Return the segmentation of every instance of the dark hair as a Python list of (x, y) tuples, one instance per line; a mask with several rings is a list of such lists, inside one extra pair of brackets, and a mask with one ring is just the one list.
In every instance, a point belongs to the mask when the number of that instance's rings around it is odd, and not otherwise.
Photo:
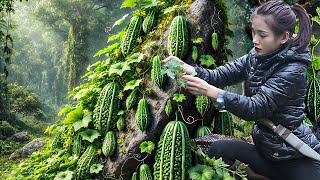
[[(293, 46), (297, 46), (297, 51), (301, 51), (305, 50), (308, 46), (311, 38), (311, 25), (309, 16), (305, 9), (301, 6), (297, 4), (290, 6), (285, 2), (281, 0), (272, 0), (263, 4), (256, 9), (251, 15), (251, 19), (258, 15), (264, 16), (266, 17), (265, 21), (271, 28), (276, 35), (280, 36), (284, 34), (282, 33), (289, 32), (290, 36), (287, 44), (285, 45), (288, 47)], [(299, 32), (295, 37), (293, 36), (295, 28), (296, 18), (296, 14), (299, 20)], [(297, 12), (296, 13), (292, 12), (294, 11)]]

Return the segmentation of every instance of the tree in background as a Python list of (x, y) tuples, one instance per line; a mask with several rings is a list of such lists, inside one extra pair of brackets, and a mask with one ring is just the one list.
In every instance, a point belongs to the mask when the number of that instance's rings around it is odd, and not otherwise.
[[(78, 85), (79, 85), (81, 77), (84, 73), (87, 66), (90, 62), (90, 56), (93, 56), (90, 52), (94, 52), (98, 49), (94, 51), (90, 50), (89, 45), (91, 44), (88, 39), (94, 39), (93, 32), (97, 34), (102, 33), (101, 28), (105, 28), (107, 18), (110, 23), (109, 17), (112, 17), (112, 9), (116, 9), (119, 7), (119, 3), (109, 0), (97, 0), (99, 1), (91, 0), (42, 0), (37, 3), (37, 7), (35, 14), (40, 20), (51, 27), (63, 37), (67, 37), (67, 41), (65, 45), (65, 59), (64, 63), (65, 69), (65, 77), (69, 91)], [(47, 14), (44, 17), (43, 14)]]

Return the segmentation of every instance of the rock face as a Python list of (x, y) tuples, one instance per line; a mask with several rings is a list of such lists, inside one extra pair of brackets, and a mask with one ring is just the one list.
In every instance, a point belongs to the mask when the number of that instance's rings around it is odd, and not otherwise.
[(46, 142), (40, 138), (39, 138), (37, 139), (36, 139), (32, 141), (27, 144), (22, 148), (17, 150), (13, 153), (10, 155), (9, 159), (14, 159), (28, 156), (29, 155), (36, 151), (37, 151), (46, 144)]
[[(145, 95), (149, 104), (149, 110), (151, 114), (151, 122), (148, 128), (145, 132), (141, 132), (135, 125), (135, 117), (136, 107), (131, 110), (126, 116), (126, 125), (127, 129), (123, 132), (117, 132), (118, 145), (117, 146), (117, 152), (110, 158), (106, 158), (104, 177), (113, 177), (117, 178), (121, 175), (123, 179), (131, 179), (132, 174), (140, 163), (140, 162), (133, 158), (141, 159), (145, 157), (145, 153), (141, 155), (139, 147), (140, 143), (147, 140), (148, 141), (153, 141), (156, 147), (163, 129), (169, 121), (175, 120), (175, 113), (177, 110), (177, 104), (173, 101), (173, 109), (169, 118), (165, 113), (165, 106), (168, 99), (172, 99), (173, 94), (179, 90), (176, 81), (169, 78), (167, 78), (167, 83), (161, 90), (152, 84), (150, 79), (146, 81), (145, 86), (152, 89), (152, 93), (149, 95)], [(222, 61), (218, 54), (223, 44), (219, 45), (220, 48), (217, 53), (212, 51), (211, 44), (211, 35), (213, 31), (223, 34), (223, 22), (219, 18), (221, 12), (222, 11), (216, 8), (213, 0), (196, 0), (190, 7), (190, 12), (186, 17), (189, 34), (189, 39), (196, 38), (203, 38), (204, 41), (198, 49), (200, 54), (209, 54), (221, 61)], [(179, 93), (183, 93), (187, 96), (187, 100), (180, 103), (183, 110), (183, 116), (186, 121), (191, 120), (187, 117), (192, 116), (195, 120), (201, 118), (195, 107), (195, 96), (186, 91), (183, 90)], [(215, 111), (214, 107), (212, 105), (204, 118), (204, 125), (210, 125), (212, 121)], [(192, 139), (196, 129), (201, 123), (201, 121), (197, 121), (192, 124), (186, 124)], [(144, 162), (152, 168), (155, 161), (154, 158), (156, 150), (154, 150), (152, 155), (149, 155), (147, 159)], [(192, 42), (189, 42), (189, 50), (187, 56), (184, 61), (190, 64), (194, 64), (191, 59), (192, 46)], [(156, 44), (160, 45), (166, 45), (169, 28), (168, 29)], [(181, 113), (180, 114), (180, 120), (182, 120)]]
[(17, 133), (12, 136), (12, 139), (13, 141), (22, 142), (28, 141), (30, 139), (29, 135), (24, 132), (21, 132)]

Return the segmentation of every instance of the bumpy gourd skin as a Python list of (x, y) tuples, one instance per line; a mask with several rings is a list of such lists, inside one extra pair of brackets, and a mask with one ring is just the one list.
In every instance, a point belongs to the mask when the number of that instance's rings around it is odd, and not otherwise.
[(125, 118), (124, 120), (123, 116), (120, 116), (118, 120), (117, 121), (116, 125), (118, 130), (121, 131), (125, 128)]
[(72, 151), (73, 153), (73, 155), (78, 156), (80, 155), (82, 146), (81, 139), (81, 137), (78, 133), (74, 138)]
[(132, 176), (131, 180), (138, 180), (138, 176), (137, 172), (134, 172), (132, 175)]
[(234, 129), (232, 119), (232, 115), (227, 111), (221, 111), (223, 112), (219, 112), (215, 118), (214, 123), (214, 133), (218, 134), (227, 135), (234, 135)]
[(118, 96), (120, 91), (118, 84), (114, 82), (111, 82), (105, 86), (101, 92), (97, 103), (94, 110), (93, 117), (94, 127), (103, 135), (110, 130), (113, 129), (114, 126), (118, 117), (117, 112), (118, 114), (120, 104), (120, 100)]
[(306, 97), (306, 106), (308, 111), (313, 118), (317, 121), (320, 117), (320, 81), (316, 78), (315, 78), (311, 80), (308, 85)]
[(196, 107), (198, 111), (201, 115), (202, 118), (204, 115), (208, 110), (210, 105), (210, 101), (209, 97), (201, 95), (202, 96), (197, 96), (196, 101)]
[(157, 18), (156, 10), (153, 10), (149, 12), (143, 22), (143, 30), (146, 34), (150, 32), (153, 28), (155, 25)]
[(171, 116), (170, 115), (172, 111), (172, 103), (170, 99), (169, 99), (166, 104), (165, 111), (165, 112), (167, 116)]
[(213, 50), (215, 50), (216, 51), (218, 47), (218, 34), (214, 32), (213, 34), (212, 32), (212, 46)]
[(106, 135), (102, 145), (102, 151), (105, 156), (108, 157), (112, 156), (114, 154), (116, 147), (116, 136), (114, 131), (109, 131)]
[(137, 89), (134, 89), (129, 95), (126, 100), (126, 109), (129, 110), (133, 108), (136, 104), (137, 101), (138, 91)]
[(150, 180), (154, 179), (152, 177), (151, 171), (148, 165), (147, 164), (143, 164), (140, 166), (140, 170), (139, 172), (140, 176), (139, 176), (140, 178), (138, 179), (143, 180)]
[(137, 110), (135, 118), (135, 121), (137, 126), (140, 130), (142, 132), (146, 130), (150, 123), (150, 115), (148, 107), (148, 103), (146, 99), (145, 100), (144, 98), (139, 101)]
[(168, 38), (168, 42), (167, 47), (169, 55), (172, 55), (177, 57), (181, 59), (183, 59), (187, 53), (188, 47), (188, 33), (186, 21), (184, 17), (185, 16), (177, 16), (172, 20), (171, 24)]
[(165, 80), (165, 75), (161, 73), (161, 69), (162, 65), (160, 56), (155, 56), (153, 59), (151, 74), (151, 79), (154, 85), (155, 84), (158, 88), (162, 88), (163, 84), (164, 85), (166, 78)]
[(172, 121), (167, 124), (162, 133), (158, 145), (155, 159), (154, 170), (154, 179), (157, 180), (174, 180), (178, 179), (184, 180), (189, 179), (187, 172), (191, 165), (191, 152), (190, 139), (188, 131), (184, 123), (176, 120), (177, 121)]
[(127, 56), (136, 46), (138, 42), (138, 39), (141, 33), (143, 20), (143, 17), (139, 16), (133, 16), (130, 21), (129, 25), (123, 37), (122, 38), (121, 46), (120, 46), (123, 56)]
[(193, 46), (192, 49), (192, 59), (195, 61), (199, 60), (198, 59), (198, 48), (195, 46)]
[(208, 135), (211, 134), (211, 131), (209, 127), (205, 126), (199, 126), (196, 131), (196, 135), (195, 136), (196, 138), (200, 138)]
[(86, 150), (81, 156), (77, 162), (77, 176), (79, 180), (81, 176), (89, 171), (90, 167), (96, 160), (96, 149), (93, 145), (89, 145)]

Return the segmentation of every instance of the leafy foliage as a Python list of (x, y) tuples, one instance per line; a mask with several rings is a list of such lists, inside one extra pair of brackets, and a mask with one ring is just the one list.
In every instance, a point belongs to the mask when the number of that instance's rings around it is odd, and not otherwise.
[(177, 102), (181, 102), (185, 100), (186, 100), (186, 96), (183, 94), (179, 94), (175, 93), (173, 97), (173, 101), (174, 100)]
[(72, 180), (72, 179), (74, 172), (67, 170), (68, 171), (60, 172), (55, 176), (54, 180)]
[(80, 134), (84, 140), (86, 140), (92, 143), (92, 142), (100, 136), (99, 132), (96, 130), (90, 129), (88, 129), (84, 131), (80, 133)]
[(96, 173), (97, 174), (101, 171), (102, 171), (104, 166), (101, 164), (93, 164), (90, 168), (90, 173)]
[(197, 165), (193, 167), (188, 170), (189, 175), (192, 180), (209, 180), (213, 179), (214, 173), (215, 175), (215, 171), (209, 166), (205, 165)]
[(145, 141), (140, 144), (140, 149), (141, 153), (145, 152), (149, 154), (151, 154), (155, 147), (154, 143), (151, 141)]
[[(212, 179), (223, 180), (227, 179), (230, 180), (235, 180), (235, 175), (237, 175), (243, 179), (243, 180), (247, 180), (245, 172), (245, 168), (247, 168), (243, 164), (237, 167), (238, 168), (234, 171), (233, 171), (227, 168), (230, 165), (225, 164), (222, 159), (222, 158), (217, 159), (213, 158), (209, 158), (208, 155), (204, 154), (201, 149), (198, 149), (196, 153), (196, 154), (200, 159), (205, 166), (200, 166), (202, 167), (200, 170), (199, 165), (197, 166), (193, 169), (192, 168), (188, 171), (193, 173), (195, 178), (199, 177), (199, 171), (202, 170), (202, 175), (204, 175), (204, 170), (206, 170), (207, 174), (205, 175), (212, 175)], [(209, 171), (209, 167), (212, 168), (213, 172)]]
[(9, 88), (9, 94), (10, 108), (12, 112), (16, 113), (20, 113), (26, 116), (31, 116), (40, 117), (39, 120), (45, 120), (44, 110), (43, 106), (45, 105), (40, 100), (40, 98), (30, 91), (25, 87), (21, 86), (19, 86), (16, 84), (10, 84), (8, 88)]

